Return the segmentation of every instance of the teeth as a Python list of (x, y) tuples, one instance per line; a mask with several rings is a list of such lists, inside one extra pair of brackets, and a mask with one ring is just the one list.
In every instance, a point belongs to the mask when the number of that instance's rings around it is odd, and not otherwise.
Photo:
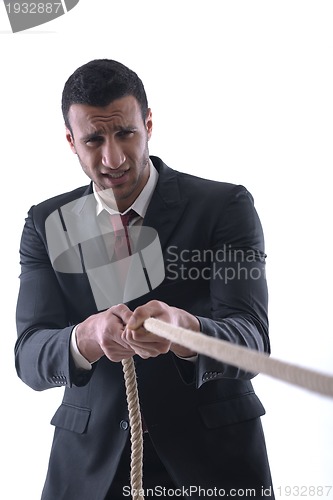
[(119, 178), (123, 176), (125, 172), (122, 172), (118, 173), (108, 174), (111, 178), (115, 178), (113, 179)]

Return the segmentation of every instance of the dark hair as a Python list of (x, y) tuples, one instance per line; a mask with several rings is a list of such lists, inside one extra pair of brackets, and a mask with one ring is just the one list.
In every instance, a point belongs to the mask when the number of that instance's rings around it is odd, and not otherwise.
[(146, 93), (142, 82), (136, 73), (124, 65), (116, 61), (107, 59), (97, 59), (91, 61), (76, 69), (74, 73), (70, 76), (65, 84), (62, 95), (62, 111), (66, 126), (71, 130), (68, 118), (69, 109), (72, 104), (85, 104), (98, 107), (103, 107), (117, 99), (131, 95), (136, 98), (141, 108), (143, 120), (147, 117), (148, 103)]

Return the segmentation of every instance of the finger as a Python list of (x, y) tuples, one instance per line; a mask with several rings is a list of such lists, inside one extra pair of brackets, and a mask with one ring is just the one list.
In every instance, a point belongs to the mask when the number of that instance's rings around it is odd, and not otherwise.
[(159, 315), (162, 313), (164, 305), (161, 301), (153, 300), (142, 306), (137, 307), (132, 314), (129, 319), (127, 323), (128, 328), (135, 330), (141, 327), (146, 319), (155, 316)]
[(125, 304), (118, 304), (109, 308), (109, 311), (121, 320), (124, 325), (129, 321), (133, 313), (132, 312)]
[(131, 353), (126, 352), (122, 353), (107, 353), (106, 356), (110, 361), (115, 362), (119, 362), (125, 359), (128, 359), (134, 356), (135, 354), (135, 352)]
[(156, 356), (160, 354), (164, 354), (170, 350), (171, 342), (165, 339), (162, 339), (152, 334), (149, 334), (145, 336), (140, 335), (138, 331), (128, 331), (124, 332), (124, 337), (126, 334), (126, 340), (129, 344), (132, 349), (138, 354), (142, 357), (143, 352), (149, 353), (150, 356)]
[(107, 350), (112, 349), (118, 348), (125, 349), (132, 349), (128, 341), (124, 335), (123, 337), (124, 329), (124, 325), (121, 323), (117, 324), (113, 323), (109, 325), (107, 331), (106, 329), (105, 334), (101, 343), (102, 348)]
[(171, 342), (152, 333), (151, 333), (142, 327), (136, 330), (131, 330), (126, 327), (122, 333), (122, 338), (129, 346), (136, 345), (140, 345), (142, 346), (146, 344), (153, 344), (155, 345), (165, 343), (170, 344)]
[(135, 352), (132, 348), (124, 348), (118, 344), (115, 343), (114, 345), (109, 347), (104, 351), (106, 356), (111, 360), (114, 361), (119, 361), (122, 359), (126, 359), (130, 357), (134, 356)]
[(152, 357), (156, 357), (161, 353), (157, 350), (149, 349), (150, 350), (139, 348), (139, 347), (135, 349), (135, 354), (139, 356), (144, 359), (147, 359)]
[(132, 344), (132, 348), (136, 351), (134, 352), (141, 357), (145, 358), (150, 357), (156, 357), (160, 355), (161, 354), (165, 354), (169, 351), (170, 347), (170, 343), (168, 342), (158, 342), (160, 343), (140, 344)]
[(126, 327), (123, 332), (122, 334), (122, 338), (127, 342), (131, 344), (133, 342), (139, 342), (146, 343), (160, 340), (160, 337), (157, 336), (149, 332), (145, 329), (143, 327), (139, 327), (137, 330), (133, 330)]

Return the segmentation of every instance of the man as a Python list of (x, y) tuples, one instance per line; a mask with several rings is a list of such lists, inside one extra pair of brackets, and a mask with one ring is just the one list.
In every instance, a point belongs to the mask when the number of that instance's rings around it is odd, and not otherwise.
[[(144, 428), (144, 461), (143, 484), (147, 497), (176, 496), (199, 498), (203, 496), (274, 497), (260, 417), (265, 411), (254, 391), (250, 380), (254, 375), (202, 355), (145, 331), (144, 321), (150, 317), (264, 352), (269, 352), (264, 242), (261, 225), (250, 194), (244, 187), (202, 179), (175, 171), (157, 157), (149, 157), (148, 142), (152, 133), (152, 116), (141, 79), (128, 68), (113, 60), (94, 60), (77, 69), (65, 84), (62, 100), (67, 142), (91, 181), (89, 185), (58, 196), (30, 208), (23, 232), (20, 251), (22, 270), (17, 309), (18, 338), (15, 351), (17, 372), (20, 378), (36, 391), (65, 385), (64, 400), (52, 419), (55, 432), (42, 500), (99, 500), (129, 497), (129, 424), (121, 360), (134, 356)], [(132, 219), (123, 223), (128, 252), (125, 258), (116, 255), (117, 235), (112, 222), (132, 213)], [(153, 235), (142, 242), (141, 237), (150, 227)], [(125, 271), (118, 263), (128, 263)]]

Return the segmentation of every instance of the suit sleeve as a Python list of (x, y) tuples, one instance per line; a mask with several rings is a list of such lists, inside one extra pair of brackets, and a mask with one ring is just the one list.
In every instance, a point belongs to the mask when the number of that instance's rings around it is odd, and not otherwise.
[[(211, 266), (210, 291), (211, 311), (211, 317), (198, 317), (201, 327), (201, 331), (210, 336), (222, 339), (261, 352), (270, 353), (270, 347), (268, 331), (268, 296), (265, 272), (265, 258), (264, 237), (261, 223), (255, 208), (252, 196), (243, 186), (235, 186), (214, 227), (211, 238), (211, 246), (214, 256)], [(236, 367), (199, 355), (196, 364), (196, 383), (198, 387), (207, 382), (221, 378), (238, 379), (252, 379), (256, 374), (247, 372)]]
[(73, 327), (70, 323), (69, 316), (61, 289), (55, 273), (52, 267), (42, 234), (37, 230), (34, 219), (35, 207), (31, 207), (22, 234), (20, 248), (20, 261), (21, 265), (20, 286), (16, 311), (16, 317), (18, 337), (15, 347), (15, 360), (18, 376), (28, 385), (37, 391), (59, 386), (84, 385), (91, 376), (91, 372), (78, 372), (74, 369), (73, 362), (70, 356), (70, 338)]

